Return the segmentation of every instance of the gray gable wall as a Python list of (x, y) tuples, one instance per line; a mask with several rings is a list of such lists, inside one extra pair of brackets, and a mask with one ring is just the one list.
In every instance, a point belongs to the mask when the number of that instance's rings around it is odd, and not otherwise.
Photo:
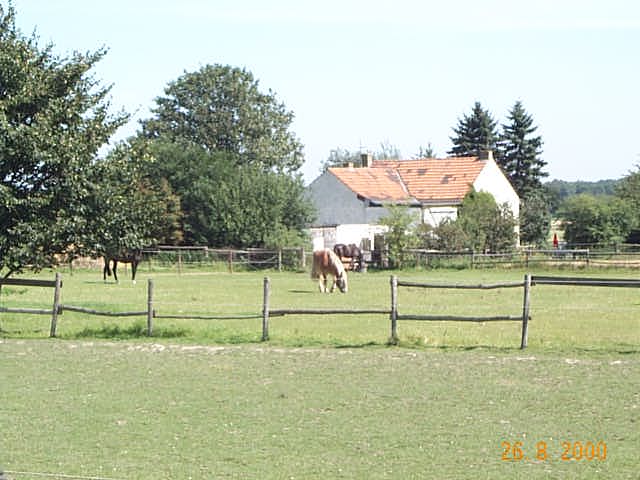
[(330, 172), (326, 171), (308, 186), (307, 193), (310, 199), (316, 208), (317, 218), (311, 225), (320, 226), (351, 224), (377, 224), (379, 219), (388, 215), (388, 210), (384, 207), (368, 205), (368, 201), (361, 199)]

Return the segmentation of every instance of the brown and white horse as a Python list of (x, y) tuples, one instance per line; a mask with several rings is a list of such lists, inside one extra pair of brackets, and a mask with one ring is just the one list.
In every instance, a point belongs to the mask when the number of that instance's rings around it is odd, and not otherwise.
[(342, 293), (346, 293), (348, 289), (346, 271), (339, 257), (331, 249), (326, 249), (313, 252), (313, 265), (311, 275), (311, 279), (318, 279), (318, 283), (320, 292), (327, 293), (327, 286), (328, 274), (334, 278), (329, 292), (334, 292), (336, 284)]

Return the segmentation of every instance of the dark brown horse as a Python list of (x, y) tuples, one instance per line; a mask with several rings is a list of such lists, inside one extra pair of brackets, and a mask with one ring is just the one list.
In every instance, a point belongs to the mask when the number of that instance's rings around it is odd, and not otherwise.
[[(106, 281), (106, 277), (111, 275), (112, 271), (116, 282), (118, 282), (117, 272), (116, 271), (118, 262), (123, 263), (130, 263), (132, 272), (132, 282), (136, 284), (135, 278), (138, 265), (142, 259), (142, 250), (133, 250), (133, 251), (120, 255), (110, 255), (108, 254), (104, 255), (104, 259), (103, 280)], [(110, 269), (110, 263), (113, 262), (113, 267)]]
[(311, 279), (318, 279), (318, 283), (320, 292), (327, 293), (327, 281), (329, 274), (334, 278), (329, 292), (334, 292), (336, 284), (342, 293), (346, 293), (348, 289), (346, 271), (339, 257), (331, 249), (326, 249), (313, 252), (313, 265), (311, 275)]
[(352, 270), (362, 271), (362, 252), (359, 247), (354, 244), (350, 244), (348, 245), (339, 243), (335, 245), (333, 250), (339, 258), (344, 261), (348, 260), (348, 262), (345, 266)]

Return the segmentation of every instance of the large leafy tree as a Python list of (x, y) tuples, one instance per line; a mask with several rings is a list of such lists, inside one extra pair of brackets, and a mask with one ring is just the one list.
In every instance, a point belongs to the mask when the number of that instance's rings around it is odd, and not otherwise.
[(231, 246), (244, 247), (269, 247), (300, 243), (303, 229), (312, 218), (312, 207), (304, 195), (304, 187), (300, 176), (293, 176), (267, 170), (255, 165), (237, 165), (235, 156), (225, 152), (212, 152), (190, 143), (155, 141), (151, 152), (156, 160), (153, 166), (153, 175), (168, 180), (173, 192), (179, 192), (183, 219), (185, 242), (191, 244), (202, 244), (221, 247)]
[(262, 93), (258, 87), (258, 83), (250, 72), (243, 69), (215, 64), (202, 67), (199, 71), (186, 73), (166, 87), (165, 95), (157, 98), (152, 118), (142, 122), (142, 131), (145, 138), (187, 141), (199, 146), (210, 152), (230, 153), (238, 164), (255, 165), (261, 168), (287, 172), (296, 172), (303, 163), (302, 146), (290, 129), (294, 116), (276, 98), (274, 92)]
[(36, 36), (26, 37), (15, 26), (15, 10), (10, 6), (6, 9), (0, 6), (0, 269), (5, 277), (21, 270), (27, 265), (40, 268), (54, 262), (55, 255), (73, 245), (79, 247), (87, 227), (87, 200), (92, 190), (94, 160), (98, 150), (127, 118), (125, 113), (111, 115), (108, 97), (110, 87), (102, 86), (89, 72), (106, 55), (104, 50), (85, 54), (75, 53), (68, 57), (54, 55), (52, 45), (40, 47)]
[(502, 130), (500, 137), (497, 161), (515, 189), (519, 196), (523, 197), (531, 191), (539, 189), (542, 185), (541, 180), (548, 175), (544, 170), (546, 163), (540, 156), (542, 152), (542, 137), (534, 135), (537, 129), (534, 124), (532, 116), (527, 113), (521, 102), (517, 101), (509, 112), (508, 123), (502, 125)]
[(106, 158), (97, 162), (93, 170), (94, 180), (86, 208), (91, 213), (88, 218), (83, 241), (84, 253), (94, 256), (109, 254), (120, 255), (158, 243), (176, 244), (182, 241), (180, 200), (173, 192), (165, 179), (150, 175), (155, 167), (155, 160), (149, 152), (148, 146), (142, 141), (134, 144), (122, 143), (112, 150)]
[(497, 127), (497, 123), (493, 118), (488, 110), (483, 109), (480, 102), (475, 102), (471, 115), (464, 115), (462, 119), (459, 119), (457, 126), (453, 128), (455, 135), (450, 138), (454, 146), (448, 153), (454, 156), (479, 156), (483, 151), (490, 150), (495, 150), (498, 138)]
[(569, 198), (562, 207), (560, 212), (564, 227), (564, 237), (567, 242), (575, 245), (605, 243), (618, 243), (625, 240), (634, 226), (634, 218), (636, 214), (632, 205), (617, 197), (597, 197), (587, 194), (581, 194)]

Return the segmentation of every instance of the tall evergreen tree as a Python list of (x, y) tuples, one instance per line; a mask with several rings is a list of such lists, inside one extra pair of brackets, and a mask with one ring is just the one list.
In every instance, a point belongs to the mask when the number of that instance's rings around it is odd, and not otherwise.
[(455, 136), (450, 138), (454, 146), (448, 153), (454, 156), (479, 156), (483, 150), (494, 150), (498, 139), (497, 127), (497, 123), (492, 117), (489, 111), (482, 108), (480, 102), (475, 102), (472, 114), (459, 119), (457, 127), (453, 128)]
[(551, 200), (543, 188), (541, 179), (548, 175), (543, 170), (547, 163), (540, 158), (542, 143), (542, 136), (534, 136), (537, 128), (534, 124), (532, 116), (527, 113), (521, 102), (517, 101), (509, 112), (508, 123), (502, 125), (496, 160), (518, 194), (521, 200), (521, 242), (529, 244), (544, 244), (550, 228), (550, 217)]
[(534, 126), (532, 116), (527, 113), (521, 102), (517, 101), (509, 113), (507, 124), (503, 124), (499, 142), (499, 151), (497, 157), (497, 161), (509, 179), (512, 185), (520, 197), (526, 196), (530, 191), (539, 189), (542, 184), (540, 180), (548, 175), (543, 169), (546, 165), (545, 161), (540, 158), (542, 144), (543, 144), (541, 136), (533, 136), (538, 128)]

